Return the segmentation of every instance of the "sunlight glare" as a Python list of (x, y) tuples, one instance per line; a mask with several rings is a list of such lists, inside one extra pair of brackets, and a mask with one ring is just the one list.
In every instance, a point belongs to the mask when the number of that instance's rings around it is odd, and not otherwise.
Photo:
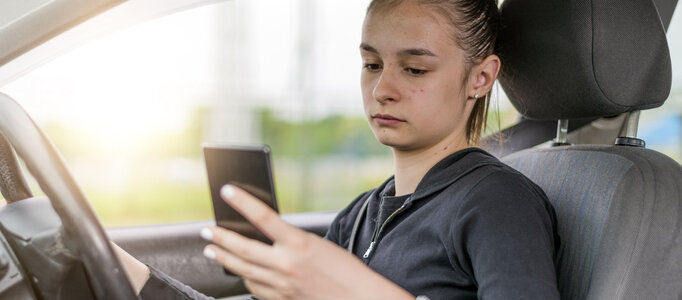
[(176, 132), (186, 128), (191, 110), (206, 104), (214, 76), (209, 52), (215, 40), (214, 21), (211, 10), (199, 8), (124, 29), (81, 46), (35, 70), (5, 87), (3, 91), (17, 100), (41, 124), (54, 122), (87, 134), (91, 144), (97, 145), (102, 154), (131, 155), (138, 145), (153, 135)]

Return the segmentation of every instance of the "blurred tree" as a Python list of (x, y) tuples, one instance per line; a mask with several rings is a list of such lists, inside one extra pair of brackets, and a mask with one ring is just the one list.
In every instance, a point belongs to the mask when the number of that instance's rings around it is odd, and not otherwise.
[(338, 115), (331, 115), (317, 120), (298, 122), (277, 118), (273, 112), (265, 107), (257, 111), (260, 116), (263, 142), (267, 144), (272, 148), (275, 155), (284, 157), (295, 158), (302, 152), (300, 143), (302, 127), (307, 125), (311, 130), (311, 136), (305, 138), (311, 139), (309, 145), (314, 148), (309, 151), (315, 158), (330, 155), (350, 155), (355, 157), (380, 156), (389, 154), (388, 148), (376, 141), (364, 118), (360, 117), (350, 117)]

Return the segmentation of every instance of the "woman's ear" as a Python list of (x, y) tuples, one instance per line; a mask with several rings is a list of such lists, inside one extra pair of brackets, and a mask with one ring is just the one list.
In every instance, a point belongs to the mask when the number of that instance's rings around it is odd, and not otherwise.
[(498, 56), (493, 54), (487, 57), (479, 64), (472, 69), (469, 94), (472, 98), (476, 97), (477, 94), (479, 99), (490, 91), (499, 71), (501, 62)]

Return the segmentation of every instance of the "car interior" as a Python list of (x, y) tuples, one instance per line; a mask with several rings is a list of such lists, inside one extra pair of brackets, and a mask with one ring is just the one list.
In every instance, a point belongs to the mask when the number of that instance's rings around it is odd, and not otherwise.
[[(634, 0), (625, 2), (604, 0), (505, 0), (501, 6), (503, 27), (499, 42), (499, 52), (504, 65), (499, 80), (514, 106), (524, 116), (517, 124), (483, 140), (482, 146), (537, 183), (546, 193), (556, 210), (561, 244), (558, 254), (557, 271), (561, 299), (681, 299), (682, 292), (682, 165), (664, 154), (646, 147), (646, 141), (638, 138), (637, 131), (640, 111), (661, 106), (671, 93), (672, 67), (666, 33), (678, 0)], [(238, 277), (225, 275), (222, 268), (204, 257), (201, 249), (207, 244), (197, 235), (201, 228), (215, 224), (212, 220), (188, 223), (104, 229), (57, 148), (15, 99), (0, 93), (0, 190), (8, 204), (0, 209), (0, 299), (132, 299), (136, 297), (110, 245), (112, 241), (145, 263), (155, 267), (203, 293), (217, 298), (248, 299), (248, 292)], [(0, 65), (9, 64), (33, 48), (120, 2), (103, 0), (70, 12), (68, 4), (57, 9), (54, 2), (42, 5), (48, 9), (63, 10), (63, 20), (40, 25), (40, 15), (0, 27), (0, 40), (9, 42), (0, 47)], [(300, 228), (324, 236), (337, 211), (282, 214), (286, 221)], [(21, 159), (27, 172), (36, 180), (47, 197), (34, 197), (20, 164)], [(19, 33), (39, 32), (23, 39)], [(177, 0), (172, 9), (188, 4)]]

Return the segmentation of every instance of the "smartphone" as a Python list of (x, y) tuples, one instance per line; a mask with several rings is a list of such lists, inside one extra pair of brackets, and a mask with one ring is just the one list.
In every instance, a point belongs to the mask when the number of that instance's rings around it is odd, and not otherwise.
[(278, 211), (275, 194), (270, 156), (271, 149), (266, 145), (242, 146), (208, 145), (204, 145), (203, 150), (214, 212), (217, 225), (236, 232), (246, 237), (258, 240), (271, 245), (272, 241), (221, 198), (220, 190), (223, 185), (230, 184), (240, 187), (265, 203), (274, 210)]

